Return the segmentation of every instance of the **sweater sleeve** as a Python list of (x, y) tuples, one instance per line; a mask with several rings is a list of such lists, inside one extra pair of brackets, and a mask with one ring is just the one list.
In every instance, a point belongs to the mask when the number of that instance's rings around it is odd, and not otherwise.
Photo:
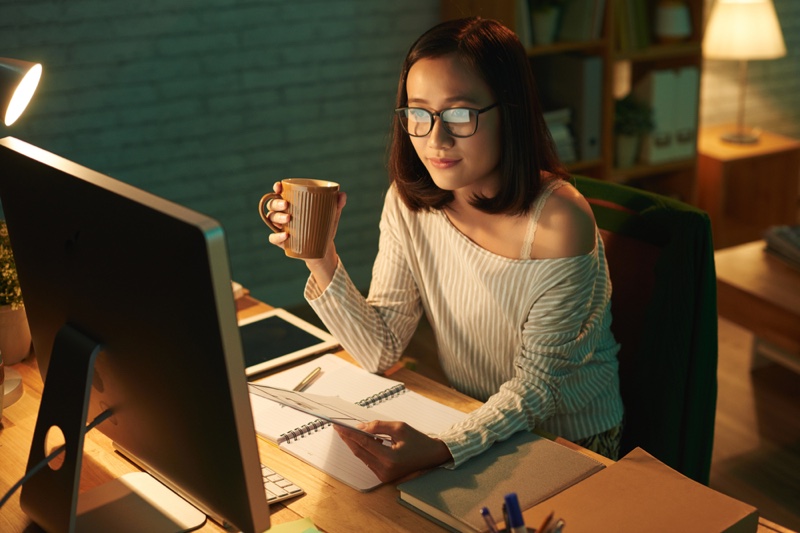
[[(575, 372), (579, 366), (592, 363), (592, 356), (611, 317), (607, 311), (611, 286), (597, 286), (597, 280), (606, 278), (596, 276), (598, 264), (595, 252), (580, 257), (550, 260), (548, 266), (530, 283), (542, 286), (541, 293), (530, 310), (522, 331), (522, 350), (514, 357), (514, 376), (501, 385), (500, 389), (466, 419), (438, 436), (449, 448), (455, 461), (447, 467), (457, 467), (469, 458), (481, 453), (497, 441), (505, 440), (517, 431), (533, 429), (555, 414), (560, 406), (575, 408), (590, 401), (594, 391), (602, 390), (608, 380), (613, 378), (599, 371), (575, 386)], [(577, 389), (581, 394), (565, 393)], [(564, 387), (572, 379), (572, 386)], [(615, 342), (611, 350), (617, 350)]]
[(311, 275), (304, 290), (306, 299), (330, 331), (361, 366), (371, 372), (383, 372), (397, 362), (411, 339), (422, 313), (418, 288), (404, 256), (402, 237), (408, 233), (403, 231), (403, 222), (399, 215), (396, 194), (390, 187), (381, 217), (379, 249), (373, 268), (369, 295), (366, 299), (354, 285), (340, 260), (330, 285), (322, 292)]

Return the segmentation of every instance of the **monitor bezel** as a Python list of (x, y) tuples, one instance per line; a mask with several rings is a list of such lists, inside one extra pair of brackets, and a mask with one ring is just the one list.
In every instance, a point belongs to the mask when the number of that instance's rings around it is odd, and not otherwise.
[[(90, 419), (111, 406), (112, 418), (97, 426), (148, 472), (216, 520), (250, 532), (269, 528), (269, 511), (261, 479), (257, 441), (250, 406), (224, 233), (220, 224), (212, 218), (85, 167), (13, 137), (0, 138), (0, 196), (15, 258), (38, 365), (47, 391), (60, 377), (48, 375), (56, 335), (66, 327), (83, 334), (98, 345), (97, 362), (91, 367), (91, 391), (87, 412)], [(64, 471), (45, 468), (23, 487), (21, 501), (26, 513), (51, 513), (52, 503), (42, 503), (34, 481)], [(192, 462), (204, 470), (202, 475), (190, 471)], [(45, 408), (59, 411), (60, 407), (50, 400)], [(50, 429), (37, 424), (36, 435)], [(55, 420), (75, 420), (73, 414)]]

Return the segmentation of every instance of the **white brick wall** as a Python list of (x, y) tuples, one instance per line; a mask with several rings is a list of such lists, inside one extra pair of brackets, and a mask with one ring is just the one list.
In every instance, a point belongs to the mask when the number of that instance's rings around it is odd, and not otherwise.
[(349, 196), (336, 244), (348, 269), (360, 287), (367, 288), (377, 243), (377, 224), (387, 179), (384, 165), (386, 144), (400, 64), (413, 39), (438, 20), (439, 2), (431, 0), (124, 0), (4, 0), (0, 6), (0, 56), (40, 61), (46, 70), (40, 88), (28, 111), (13, 128), (0, 127), (0, 136), (12, 135), (124, 181), (216, 217), (226, 228), (234, 278), (271, 303), (288, 307), (300, 302), (307, 271), (302, 263), (288, 258), (267, 242), (267, 231), (256, 211), (257, 200), (280, 177), (310, 176), (339, 181)]
[[(800, 139), (800, 0), (773, 0), (787, 48), (787, 56), (776, 60), (752, 61), (748, 63), (748, 79), (746, 95), (745, 120), (747, 125)], [(704, 65), (701, 90), (701, 126), (735, 122), (737, 118), (739, 92), (738, 73), (738, 63), (734, 61), (723, 61), (705, 60)], [(706, 18), (710, 13), (713, 0), (706, 0)]]

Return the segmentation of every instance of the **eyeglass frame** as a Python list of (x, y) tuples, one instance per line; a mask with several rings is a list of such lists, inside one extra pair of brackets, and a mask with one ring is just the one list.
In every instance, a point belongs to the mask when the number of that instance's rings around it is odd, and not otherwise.
[[(409, 106), (397, 108), (394, 110), (399, 119), (401, 128), (410, 136), (420, 138), (425, 137), (431, 133), (433, 129), (436, 118), (441, 118), (442, 113), (457, 109), (464, 109), (475, 113), (476, 119), (474, 131), (468, 135), (459, 135), (454, 133), (450, 130), (446, 121), (442, 120), (441, 122), (444, 129), (450, 136), (458, 138), (467, 138), (476, 134), (479, 126), (479, 116), (484, 113), (500, 105), (500, 102), (496, 102), (481, 109), (477, 109), (469, 107), (458, 106), (441, 110), (437, 112), (433, 112), (427, 109), (420, 107), (415, 107)], [(403, 117), (399, 114), (412, 109), (424, 111), (429, 114), (432, 118), (430, 122), (430, 128), (424, 135), (418, 135), (410, 133), (403, 122)]]

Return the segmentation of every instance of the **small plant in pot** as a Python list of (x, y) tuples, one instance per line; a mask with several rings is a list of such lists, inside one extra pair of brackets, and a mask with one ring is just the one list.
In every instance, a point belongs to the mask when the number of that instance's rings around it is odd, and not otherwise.
[(15, 364), (30, 354), (31, 336), (25, 311), (13, 254), (5, 221), (0, 218), (0, 355), (5, 365)]
[(641, 140), (643, 136), (654, 130), (653, 113), (651, 106), (636, 99), (631, 93), (623, 98), (615, 101), (614, 127), (617, 156), (617, 166), (624, 167), (633, 165), (636, 161)]

